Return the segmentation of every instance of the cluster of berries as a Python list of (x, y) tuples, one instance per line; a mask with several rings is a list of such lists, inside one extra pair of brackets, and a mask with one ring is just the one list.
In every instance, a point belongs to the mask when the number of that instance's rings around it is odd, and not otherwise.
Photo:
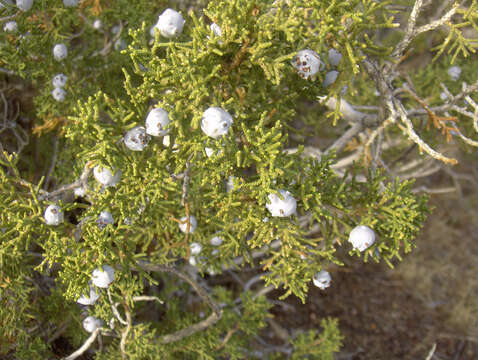
[[(92, 273), (90, 283), (90, 289), (89, 294), (83, 294), (77, 299), (77, 303), (88, 306), (94, 305), (100, 296), (98, 289), (92, 286), (93, 285), (99, 288), (108, 288), (115, 278), (114, 270), (111, 266), (103, 264), (101, 268), (96, 268)], [(83, 326), (86, 331), (92, 333), (103, 325), (103, 321), (93, 316), (87, 316), (83, 321)]]
[[(143, 151), (152, 137), (166, 137), (169, 132), (168, 126), (171, 122), (168, 112), (162, 108), (154, 108), (148, 114), (145, 121), (145, 126), (137, 126), (128, 131), (124, 136), (123, 141), (126, 147), (133, 151)], [(227, 134), (233, 122), (232, 116), (225, 110), (219, 107), (209, 107), (203, 114), (201, 122), (201, 129), (207, 136), (216, 139)], [(273, 217), (288, 217), (296, 213), (297, 201), (289, 191), (281, 189), (268, 195), (267, 209)], [(298, 52), (291, 63), (301, 77), (305, 79), (313, 78), (325, 66), (317, 53), (310, 49), (306, 49)], [(159, 17), (157, 23), (151, 28), (150, 33), (154, 37), (156, 29), (163, 37), (172, 38), (179, 35), (183, 29), (185, 21), (181, 14), (171, 9), (166, 9)], [(375, 232), (367, 226), (360, 225), (352, 230), (349, 237), (349, 241), (356, 250), (364, 251), (375, 242)], [(93, 171), (95, 179), (104, 186), (115, 186), (120, 179), (121, 170), (114, 174), (108, 169), (96, 166)], [(114, 269), (105, 264), (102, 270), (96, 268), (92, 275), (92, 283), (99, 287), (107, 288), (114, 278)], [(63, 215), (59, 207), (55, 205), (50, 205), (45, 212), (45, 222), (50, 225), (57, 225), (63, 222)], [(194, 233), (197, 227), (197, 219), (191, 214), (189, 218), (185, 216), (180, 219), (179, 228), (183, 233)], [(313, 279), (313, 284), (321, 289), (329, 288), (331, 281), (331, 275), (325, 270), (321, 270)], [(63, 87), (66, 83), (67, 77), (61, 73), (54, 77), (53, 82), (57, 95), (53, 94), (58, 101), (63, 101), (64, 97)], [(99, 297), (97, 290), (91, 286), (89, 296), (83, 294), (77, 301), (82, 305), (93, 305)], [(202, 252), (202, 245), (194, 241), (190, 246), (190, 264), (194, 266), (198, 264), (197, 256)], [(87, 331), (92, 332), (102, 325), (102, 321), (90, 316), (84, 320), (83, 326)], [(56, 60), (60, 61), (67, 57), (67, 47), (63, 44), (57, 44), (52, 52)], [(112, 215), (108, 212), (102, 211), (98, 219), (98, 226), (102, 228), (114, 222)], [(342, 55), (336, 49), (330, 49), (328, 54), (330, 66), (338, 67)], [(334, 83), (338, 75), (338, 71), (332, 70), (326, 74), (323, 84), (326, 87)], [(221, 36), (221, 28), (214, 23), (209, 26), (216, 36)], [(211, 245), (219, 246), (224, 240), (217, 236), (211, 239)], [(212, 155), (212, 149), (205, 149), (210, 151)]]
[[(305, 50), (300, 50), (292, 60), (291, 64), (295, 68), (298, 75), (305, 79), (314, 79), (317, 73), (325, 67), (325, 65), (318, 54), (314, 51), (310, 49), (303, 49)], [(342, 55), (336, 49), (330, 49), (328, 53), (329, 63), (331, 66), (336, 68), (340, 62)], [(325, 76), (323, 83), (323, 87), (327, 87), (335, 82), (339, 74), (338, 70), (330, 70)]]
[[(348, 241), (352, 244), (353, 248), (362, 252), (364, 251), (375, 243), (375, 233), (372, 229), (367, 226), (363, 225), (359, 225), (350, 232)], [(322, 270), (315, 275), (313, 279), (313, 284), (322, 290), (329, 287), (332, 279), (330, 274), (327, 270)]]

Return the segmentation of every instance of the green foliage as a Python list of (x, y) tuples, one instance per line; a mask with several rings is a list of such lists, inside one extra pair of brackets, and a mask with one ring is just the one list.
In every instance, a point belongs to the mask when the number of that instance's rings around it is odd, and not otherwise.
[(321, 326), (324, 330), (319, 334), (313, 331), (301, 334), (292, 342), (294, 349), (291, 359), (306, 359), (329, 360), (334, 360), (334, 353), (338, 351), (341, 345), (342, 338), (339, 332), (337, 320), (325, 319), (321, 321)]
[[(314, 275), (332, 264), (343, 265), (346, 254), (389, 264), (414, 248), (414, 240), (428, 215), (427, 198), (412, 191), (413, 181), (399, 181), (379, 170), (356, 164), (343, 174), (335, 170), (336, 154), (332, 152), (310, 158), (296, 135), (311, 135), (297, 127), (298, 120), (313, 126), (313, 135), (337, 133), (331, 126), (340, 120), (340, 107), (328, 114), (304, 108), (319, 96), (339, 97), (344, 84), (350, 86), (352, 97), (371, 102), (370, 82), (360, 75), (362, 60), (369, 55), (385, 60), (394, 48), (378, 44), (374, 31), (395, 28), (388, 1), (213, 0), (200, 13), (199, 6), (187, 13), (183, 34), (173, 39), (150, 35), (150, 27), (168, 2), (127, 1), (103, 2), (95, 0), (83, 1), (80, 8), (64, 8), (59, 1), (36, 1), (32, 11), (17, 15), (19, 31), (30, 35), (1, 34), (0, 66), (7, 67), (35, 88), (32, 113), (36, 113), (36, 133), (57, 130), (61, 149), (53, 173), (57, 184), (71, 184), (68, 191), (47, 192), (48, 186), (22, 174), (18, 156), (4, 152), (0, 159), (0, 303), (0, 354), (14, 354), (18, 359), (54, 357), (50, 329), (63, 329), (61, 334), (74, 348), (82, 345), (89, 335), (82, 330), (81, 318), (88, 314), (103, 320), (103, 351), (96, 351), (95, 359), (226, 359), (261, 358), (255, 348), (262, 328), (266, 328), (271, 302), (252, 291), (227, 289), (208, 280), (225, 273), (255, 266), (266, 285), (281, 289), (281, 299), (294, 294), (304, 303)], [(323, 320), (321, 331), (310, 330), (295, 337), (285, 352), (292, 359), (331, 359), (342, 343), (336, 320)], [(299, 77), (290, 61), (301, 49), (311, 49), (319, 53), (328, 71), (333, 68), (325, 54), (333, 47), (342, 51), (338, 80), (330, 88), (323, 85), (325, 71), (308, 80)], [(169, 113), (169, 143), (162, 137), (153, 137), (143, 151), (132, 151), (124, 145), (124, 134), (136, 126), (143, 126), (150, 109), (163, 108)], [(99, 300), (82, 313), (74, 301), (88, 292), (93, 269), (108, 264), (115, 268), (115, 279), (107, 290), (101, 288)], [(205, 136), (200, 125), (204, 111), (213, 105), (227, 110), (235, 120), (227, 135), (216, 139)], [(288, 190), (297, 201), (297, 213), (287, 217), (272, 217), (266, 206), (269, 194), (277, 194), (280, 189)], [(353, 250), (348, 241), (350, 231), (360, 224), (374, 229), (378, 241), (363, 252)], [(213, 324), (169, 344), (164, 336), (196, 326), (216, 312), (211, 303), (217, 304), (222, 316)], [(88, 175), (96, 165), (122, 173), (117, 186), (104, 187)], [(60, 71), (68, 75), (66, 101), (59, 103), (51, 97), (51, 78)], [(46, 225), (43, 213), (49, 204), (59, 204), (66, 220), (58, 226)], [(71, 54), (61, 63), (54, 60), (50, 49), (58, 42), (66, 42)], [(181, 217), (195, 215), (199, 227), (187, 235), (178, 229)], [(166, 266), (184, 275), (145, 272), (143, 263)], [(99, 228), (97, 218), (103, 210), (111, 213), (115, 222)], [(189, 247), (194, 241), (202, 246), (201, 254), (193, 258)], [(121, 38), (129, 45), (122, 51), (114, 50), (114, 42)], [(85, 194), (74, 198), (70, 191), (85, 184)], [(103, 20), (103, 30), (94, 29), (91, 25), (95, 18)], [(214, 21), (223, 32), (219, 37), (208, 27)], [(431, 72), (417, 73), (417, 81), (431, 78)], [(209, 241), (219, 235), (224, 242), (216, 247)], [(211, 299), (205, 298), (190, 282), (207, 291)], [(137, 300), (141, 295), (155, 296), (154, 301)], [(111, 26), (120, 24), (120, 33), (111, 34)], [(466, 13), (465, 18), (472, 23), (473, 15)], [(457, 47), (471, 51), (471, 44)], [(317, 116), (323, 127), (312, 123)], [(84, 171), (84, 184), (77, 181)]]

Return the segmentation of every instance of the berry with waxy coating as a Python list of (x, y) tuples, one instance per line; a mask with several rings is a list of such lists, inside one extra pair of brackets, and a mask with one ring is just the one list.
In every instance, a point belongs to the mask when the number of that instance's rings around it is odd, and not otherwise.
[(92, 25), (94, 29), (99, 30), (102, 28), (103, 24), (101, 20), (99, 19), (95, 19)]
[(222, 31), (218, 24), (215, 23), (211, 23), (210, 26), (210, 28), (217, 37), (221, 37), (222, 33)]
[(93, 174), (96, 180), (103, 185), (107, 187), (110, 186), (117, 186), (115, 185), (119, 182), (121, 175), (121, 171), (119, 170), (113, 175), (112, 171), (106, 168), (100, 167), (102, 166), (97, 165), (93, 170)]
[(373, 230), (367, 226), (361, 225), (354, 228), (350, 233), (348, 241), (351, 243), (354, 249), (358, 249), (361, 252), (365, 250), (369, 247), (374, 244), (375, 240), (375, 234)]
[(159, 15), (157, 24), (153, 27), (151, 31), (154, 36), (154, 28), (158, 29), (160, 33), (163, 37), (170, 38), (176, 37), (181, 34), (185, 23), (184, 19), (180, 13), (172, 9), (168, 8), (160, 15)]
[(54, 99), (59, 102), (63, 102), (64, 101), (66, 96), (66, 92), (64, 89), (57, 87), (53, 89), (51, 93)]
[(86, 194), (86, 188), (82, 186), (81, 187), (75, 188), (74, 193), (75, 196), (78, 197), (84, 197)]
[(201, 252), (202, 248), (202, 245), (196, 242), (194, 242), (190, 244), (190, 251), (192, 255), (197, 255)]
[(97, 220), (98, 227), (101, 229), (105, 228), (108, 224), (114, 224), (114, 219), (111, 213), (107, 211), (102, 211), (99, 216)]
[(329, 272), (325, 270), (322, 270), (316, 274), (313, 278), (313, 284), (317, 287), (323, 290), (329, 287), (331, 282), (331, 277)]
[(3, 28), (4, 31), (7, 32), (16, 32), (17, 30), (17, 25), (16, 21), (9, 21), (7, 22), (6, 22)]
[(337, 67), (341, 60), (341, 58), (342, 56), (340, 52), (332, 48), (333, 49), (330, 49), (328, 53), (329, 61), (330, 65)]
[(56, 226), (63, 222), (64, 220), (64, 215), (59, 206), (55, 205), (49, 205), (45, 211), (44, 215), (45, 223), (48, 225)]
[[(197, 226), (197, 221), (196, 219), (192, 214), (189, 218), (190, 227), (189, 228), (189, 233), (194, 233), (195, 230)], [(187, 232), (187, 228), (188, 224), (186, 220), (187, 220), (187, 217), (185, 216), (180, 219), (181, 223), (179, 223), (179, 227), (182, 232), (185, 233)]]
[(92, 273), (91, 279), (94, 285), (101, 288), (106, 288), (113, 282), (115, 277), (114, 274), (114, 270), (111, 266), (107, 265), (103, 265), (102, 268), (96, 268)]
[(52, 80), (52, 83), (55, 88), (63, 88), (66, 84), (68, 78), (65, 74), (61, 73), (55, 75)]
[(78, 4), (78, 0), (63, 0), (63, 3), (65, 7), (76, 7)]
[(146, 133), (153, 136), (163, 136), (168, 134), (169, 130), (164, 128), (170, 123), (170, 120), (167, 111), (162, 108), (155, 108), (151, 110), (146, 118), (145, 124), (146, 126)]
[(16, 3), (17, 7), (21, 10), (25, 12), (30, 10), (32, 8), (33, 4), (33, 0), (17, 0)]
[(102, 320), (97, 318), (93, 316), (88, 316), (88, 317), (84, 319), (82, 323), (83, 325), (83, 327), (87, 332), (92, 333), (96, 330), (102, 326), (103, 322)]
[(296, 212), (296, 208), (297, 204), (296, 199), (292, 196), (290, 192), (285, 190), (280, 190), (278, 191), (283, 200), (276, 194), (272, 193), (268, 195), (268, 201), (266, 204), (266, 208), (268, 209), (272, 216), (277, 217), (286, 217), (290, 216)]
[(325, 75), (325, 80), (324, 78), (323, 85), (324, 87), (328, 87), (329, 86), (335, 82), (338, 76), (339, 72), (335, 70), (332, 70)]
[(65, 44), (61, 43), (60, 44), (56, 44), (53, 48), (53, 55), (55, 59), (55, 60), (59, 61), (63, 60), (67, 57), (68, 53), (68, 50)]
[(305, 49), (299, 51), (296, 56), (292, 60), (292, 64), (298, 74), (304, 79), (308, 79), (314, 76), (321, 70), (324, 65), (319, 56), (315, 51), (309, 49)]
[(213, 138), (217, 138), (226, 134), (231, 126), (233, 122), (232, 116), (228, 112), (223, 109), (219, 107), (209, 107), (203, 114), (201, 122), (201, 128), (204, 133), (208, 136)]
[(146, 133), (146, 129), (141, 126), (137, 126), (126, 133), (124, 137), (124, 142), (127, 148), (134, 151), (143, 151), (146, 146), (150, 140), (150, 136)]
[(100, 295), (100, 293), (94, 287), (90, 285), (89, 295), (83, 294), (80, 296), (76, 302), (83, 305), (94, 305), (97, 300), (99, 299)]
[(220, 246), (222, 244), (223, 240), (224, 239), (218, 236), (212, 237), (210, 241), (211, 245), (216, 246)]
[(121, 38), (118, 38), (114, 43), (114, 49), (117, 51), (121, 51), (126, 49), (127, 48), (127, 44), (125, 40)]
[(462, 71), (460, 67), (456, 66), (453, 66), (448, 69), (448, 73), (451, 79), (455, 81), (459, 79), (460, 76)]

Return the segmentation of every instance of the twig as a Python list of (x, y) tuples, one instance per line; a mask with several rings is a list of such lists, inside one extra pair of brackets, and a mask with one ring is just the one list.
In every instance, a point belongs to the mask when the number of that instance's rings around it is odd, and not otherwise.
[(131, 329), (132, 324), (132, 320), (131, 313), (127, 305), (123, 304), (124, 309), (125, 311), (127, 324), (125, 329), (122, 332), (120, 343), (120, 347), (122, 358), (123, 359), (127, 359), (126, 350), (126, 340), (128, 336)]
[(269, 274), (269, 272), (265, 272), (267, 273), (261, 273), (251, 278), (244, 286), (244, 291), (249, 291), (253, 285), (259, 281), (260, 281), (264, 280), (261, 278), (265, 275)]
[(70, 321), (69, 317), (64, 320), (61, 326), (48, 338), (47, 343), (48, 344), (50, 344), (62, 335), (68, 328), (70, 324)]
[(92, 169), (91, 168), (92, 163), (93, 165), (93, 161), (88, 161), (90, 162), (86, 163), (82, 173), (79, 179), (71, 184), (65, 185), (58, 189), (54, 191), (48, 193), (48, 192), (43, 191), (43, 195), (40, 195), (38, 198), (40, 201), (45, 200), (63, 193), (67, 191), (73, 190), (80, 187), (86, 187), (86, 182), (87, 184), (88, 177)]
[(362, 124), (363, 123), (358, 122), (353, 124), (351, 128), (349, 129), (330, 146), (325, 152), (325, 154), (326, 154), (334, 150), (338, 152), (344, 148), (351, 139), (361, 132), (364, 128)]
[[(186, 163), (186, 169), (184, 173), (182, 191), (182, 195), (180, 205), (183, 206), (184, 206), (188, 199), (188, 189), (190, 178), (190, 162), (189, 159)], [(189, 231), (189, 229), (186, 230)]]
[(135, 296), (132, 298), (133, 302), (140, 301), (156, 301), (161, 304), (164, 304), (164, 302), (157, 297), (155, 296)]
[(162, 336), (159, 341), (163, 344), (166, 344), (178, 341), (195, 333), (204, 330), (213, 325), (222, 318), (222, 311), (212, 300), (204, 289), (200, 287), (197, 283), (188, 276), (174, 268), (161, 265), (150, 264), (143, 261), (141, 261), (137, 264), (144, 270), (149, 271), (171, 273), (190, 284), (203, 301), (213, 310), (210, 316), (204, 320), (194, 324), (188, 327), (170, 334)]
[(448, 24), (447, 23), (456, 12), (459, 7), (458, 3), (455, 3), (451, 9), (442, 17), (441, 18), (431, 22), (431, 23), (424, 25), (418, 28), (414, 31), (414, 37), (415, 37), (424, 32), (427, 32), (435, 29), (440, 26), (444, 25)]
[(234, 333), (240, 330), (240, 322), (236, 323), (234, 327), (229, 330), (221, 343), (216, 348), (216, 350), (219, 350), (223, 348), (230, 339)]
[(53, 140), (53, 153), (50, 165), (47, 172), (45, 176), (45, 179), (43, 185), (43, 189), (47, 191), (48, 187), (50, 181), (50, 177), (55, 167), (57, 158), (58, 149), (59, 145), (59, 141), (57, 136), (55, 136)]
[(415, 193), (425, 192), (431, 194), (441, 194), (445, 193), (456, 192), (457, 191), (456, 187), (451, 187), (439, 188), (431, 189), (426, 186), (422, 186), (412, 189), (412, 192)]
[(82, 355), (82, 354), (88, 350), (95, 340), (100, 332), (100, 328), (97, 328), (90, 336), (80, 348), (70, 355), (67, 357), (63, 359), (66, 360), (73, 360), (77, 358)]
[(111, 295), (109, 288), (107, 290), (108, 299), (113, 313), (115, 317), (120, 323), (124, 325), (128, 325), (127, 321), (122, 318), (118, 311), (117, 307), (120, 303), (119, 302), (115, 303), (113, 303)]
[(423, 0), (416, 0), (412, 10), (410, 14), (406, 30), (403, 38), (397, 45), (391, 55), (392, 58), (398, 59), (402, 57), (403, 53), (408, 46), (411, 42), (414, 37), (415, 25), (423, 4)]
[(434, 343), (425, 360), (431, 360), (435, 352), (436, 348), (436, 343)]
[(404, 132), (408, 135), (409, 139), (416, 143), (419, 147), (421, 149), (434, 158), (448, 164), (454, 165), (459, 162), (455, 159), (446, 157), (433, 149), (418, 136), (414, 129), (411, 120), (407, 116), (402, 104), (396, 99), (395, 104), (398, 112), (402, 121), (406, 126), (404, 129), (403, 126), (400, 126)]

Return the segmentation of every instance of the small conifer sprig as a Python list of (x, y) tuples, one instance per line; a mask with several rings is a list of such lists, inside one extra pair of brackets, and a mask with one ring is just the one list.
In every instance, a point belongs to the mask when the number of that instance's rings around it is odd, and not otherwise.
[[(59, 130), (50, 170), (39, 182), (30, 172), (29, 153), (17, 154), (0, 154), (0, 324), (0, 355), (14, 352), (19, 359), (51, 358), (54, 338), (63, 337), (77, 350), (65, 358), (73, 360), (92, 348), (101, 334), (105, 347), (94, 356), (98, 359), (191, 358), (210, 356), (244, 358), (258, 357), (251, 340), (265, 327), (271, 304), (263, 294), (280, 287), (283, 297), (295, 295), (303, 301), (318, 274), (329, 274), (321, 287), (334, 286), (330, 264), (343, 265), (344, 254), (385, 262), (391, 267), (416, 245), (414, 241), (428, 213), (427, 196), (418, 194), (412, 178), (422, 175), (409, 169), (434, 172), (434, 160), (451, 161), (437, 149), (442, 143), (436, 133), (416, 133), (424, 114), (432, 127), (475, 147), (477, 84), (456, 83), (460, 78), (477, 72), (463, 64), (463, 74), (438, 78), (435, 64), (411, 77), (399, 77), (397, 67), (407, 56), (407, 51), (420, 34), (448, 25), (452, 30), (439, 50), (456, 49), (445, 65), (474, 51), (453, 20), (458, 16), (472, 26), (476, 1), (466, 10), (454, 5), (429, 24), (420, 24), (423, 1), (415, 1), (401, 40), (385, 39), (379, 42), (372, 34), (398, 32), (391, 1), (349, 1), (253, 0), (210, 1), (204, 11), (173, 11), (175, 22), (168, 25), (166, 1), (156, 2), (119, 0), (108, 7), (98, 1), (34, 1), (32, 8), (18, 13), (12, 3), (4, 7), (5, 20), (15, 19), (18, 30), (1, 33), (1, 69), (7, 76), (19, 75), (38, 90), (34, 96), (36, 134)], [(321, 332), (299, 333), (275, 355), (298, 359), (310, 356), (330, 359), (342, 341), (335, 321), (324, 320)], [(266, 287), (251, 292), (252, 280), (238, 294), (208, 281), (225, 270), (238, 272), (251, 265), (259, 268)], [(416, 156), (408, 165), (394, 158), (393, 151), (403, 151), (406, 158), (409, 139), (429, 156)], [(373, 230), (374, 240), (363, 244), (349, 239), (358, 225)], [(438, 102), (427, 105), (428, 89), (420, 84), (440, 81), (446, 96), (430, 95)], [(69, 51), (55, 60), (53, 46), (63, 43)], [(95, 319), (91, 335), (82, 330), (83, 319)], [(3, 101), (6, 113), (0, 134), (7, 130), (8, 101)], [(355, 103), (374, 104), (361, 110)], [(318, 100), (325, 106), (310, 108)], [(149, 32), (158, 23), (159, 31)]]

